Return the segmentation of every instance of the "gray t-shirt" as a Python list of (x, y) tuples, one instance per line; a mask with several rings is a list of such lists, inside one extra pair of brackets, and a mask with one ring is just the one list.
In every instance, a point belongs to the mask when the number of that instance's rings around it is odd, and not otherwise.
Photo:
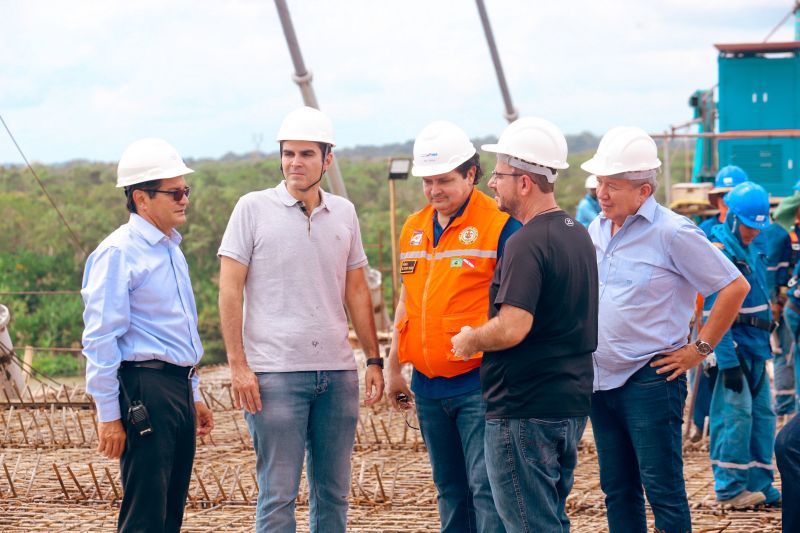
[(348, 341), (348, 327), (344, 304), (346, 272), (367, 266), (367, 259), (362, 245), (359, 224), (353, 204), (346, 199), (321, 191), (321, 204), (307, 218), (301, 209), (300, 204), (288, 191), (283, 182), (274, 188), (250, 193), (240, 198), (234, 209), (222, 240), (218, 255), (232, 258), (248, 267), (244, 299), (243, 343), (248, 364), (254, 372), (277, 372), (327, 370), (351, 370), (356, 368), (353, 352)]

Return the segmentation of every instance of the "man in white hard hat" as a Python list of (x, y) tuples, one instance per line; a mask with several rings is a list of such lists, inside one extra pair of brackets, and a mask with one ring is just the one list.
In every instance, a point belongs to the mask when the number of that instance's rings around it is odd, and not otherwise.
[(408, 217), (400, 236), (400, 256), (403, 285), (395, 314), (396, 326), (388, 361), (389, 379), (386, 396), (397, 409), (408, 410), (411, 392), (401, 373), (401, 363), (413, 364), (412, 384), (420, 427), (429, 456), (437, 492), (442, 533), (475, 531), (491, 533), (504, 531), (493, 500), (484, 460), (484, 428), (485, 406), (480, 390), (479, 357), (466, 362), (452, 355), (450, 339), (465, 324), (478, 326), (487, 320), (488, 291), (496, 263), (502, 255), (506, 239), (522, 225), (499, 210), (495, 201), (474, 188), (482, 176), (480, 156), (464, 131), (450, 122), (436, 121), (425, 127), (415, 140), (413, 174), (421, 178), (423, 190), (429, 205)]
[(222, 330), (231, 371), (232, 392), (236, 408), (243, 407), (254, 445), (259, 489), (255, 531), (295, 531), (295, 505), (305, 453), (310, 495), (310, 531), (315, 532), (344, 532), (346, 528), (352, 452), (358, 415), (359, 382), (355, 358), (348, 341), (346, 307), (368, 361), (365, 377), (366, 405), (374, 404), (383, 394), (382, 360), (379, 355), (371, 301), (365, 274), (367, 259), (362, 246), (358, 219), (352, 202), (321, 190), (320, 181), (333, 160), (334, 137), (330, 118), (316, 109), (304, 106), (286, 115), (278, 133), (283, 181), (275, 187), (244, 195), (235, 206), (218, 252), (221, 260), (219, 301)]
[[(729, 328), (750, 286), (733, 264), (707, 240), (704, 234), (690, 221), (655, 202), (659, 161), (655, 142), (639, 127), (616, 127), (604, 135), (594, 156), (581, 167), (597, 176), (601, 215), (588, 227), (596, 252), (599, 277), (599, 324), (598, 347), (593, 356), (595, 368), (591, 415), (593, 434), (597, 445), (601, 486), (605, 494), (610, 533), (644, 533), (647, 529), (644, 494), (650, 503), (658, 530), (670, 533), (691, 531), (691, 521), (683, 474), (681, 430), (687, 388), (685, 372), (702, 362)], [(720, 291), (699, 339), (694, 343), (686, 343), (697, 292), (705, 297)]]
[(509, 240), (490, 287), (489, 322), (472, 330), (470, 322), (452, 340), (453, 354), (469, 360), (475, 353), (484, 351), (481, 367), (481, 384), (487, 407), (485, 434), (486, 463), (495, 503), (507, 531), (569, 531), (570, 524), (565, 508), (577, 462), (577, 449), (589, 415), (592, 377), (591, 355), (597, 343), (597, 273), (592, 244), (586, 229), (558, 207), (553, 191), (559, 170), (567, 168), (567, 143), (559, 128), (545, 119), (530, 117), (518, 119), (506, 128), (497, 143), (481, 147), (498, 155), (489, 185), (495, 192), (499, 207), (525, 224)]
[(85, 304), (83, 342), (83, 352), (86, 358), (86, 389), (96, 403), (98, 424), (98, 451), (108, 458), (120, 458), (123, 495), (118, 521), (119, 532), (180, 532), (195, 450), (195, 435), (207, 435), (213, 427), (213, 415), (200, 397), (195, 367), (204, 353), (198, 333), (198, 319), (187, 263), (180, 249), (181, 235), (174, 229), (185, 222), (190, 190), (183, 176), (192, 173), (173, 146), (160, 139), (150, 138), (134, 142), (125, 150), (119, 162), (117, 187), (124, 188), (130, 220), (105, 238), (87, 260), (81, 292)]
[(586, 195), (580, 201), (577, 206), (576, 213), (576, 220), (586, 227), (595, 219), (600, 212), (600, 206), (597, 197), (596, 188), (597, 190), (597, 177), (594, 175), (589, 175), (585, 181)]

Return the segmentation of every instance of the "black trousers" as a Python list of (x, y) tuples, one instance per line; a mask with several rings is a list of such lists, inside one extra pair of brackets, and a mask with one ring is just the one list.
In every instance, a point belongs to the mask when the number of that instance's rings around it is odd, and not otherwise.
[[(181, 527), (185, 503), (187, 498), (195, 450), (195, 412), (190, 379), (159, 370), (144, 368), (125, 368), (119, 374), (128, 396), (127, 400), (120, 392), (120, 403), (123, 423), (126, 430), (126, 441), (125, 450), (121, 458), (121, 478), (124, 493), (118, 520), (118, 531), (125, 533), (178, 533)], [(127, 421), (128, 401), (142, 401), (148, 412), (153, 432), (141, 437)]]

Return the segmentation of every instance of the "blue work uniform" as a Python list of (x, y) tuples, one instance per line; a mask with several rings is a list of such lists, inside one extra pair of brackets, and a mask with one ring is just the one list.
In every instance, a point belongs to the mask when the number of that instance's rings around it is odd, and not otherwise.
[(700, 223), (698, 226), (706, 235), (706, 236), (710, 238), (712, 229), (717, 225), (721, 224), (720, 218), (716, 215), (711, 217), (710, 217)]
[(597, 217), (601, 210), (598, 199), (587, 193), (580, 201), (577, 206), (576, 213), (576, 220), (586, 227)]
[[(729, 500), (745, 490), (764, 493), (768, 504), (780, 500), (780, 492), (772, 486), (775, 468), (772, 463), (775, 433), (776, 417), (771, 404), (769, 379), (766, 375), (766, 361), (771, 358), (769, 339), (772, 317), (766, 277), (766, 260), (761, 250), (753, 245), (745, 247), (726, 223), (715, 226), (711, 235), (712, 242), (720, 243), (722, 251), (739, 269), (751, 287), (732, 326), (724, 335), (714, 350), (719, 373), (712, 395), (710, 415), (710, 456), (718, 500)], [(722, 370), (740, 367), (744, 375), (744, 387), (738, 393), (724, 386)], [(716, 299), (717, 292), (705, 300), (703, 315), (707, 317)]]
[[(774, 360), (775, 410), (778, 415), (794, 414), (796, 397), (795, 390), (795, 363), (792, 355), (794, 341), (794, 337), (781, 313), (778, 326), (771, 338), (771, 344)], [(796, 261), (796, 253), (793, 249), (793, 241), (788, 232), (777, 223), (773, 223), (762, 232), (767, 248), (767, 286), (770, 291), (770, 299), (773, 305), (782, 306), (786, 298), (781, 292), (786, 290), (791, 271), (791, 267)]]

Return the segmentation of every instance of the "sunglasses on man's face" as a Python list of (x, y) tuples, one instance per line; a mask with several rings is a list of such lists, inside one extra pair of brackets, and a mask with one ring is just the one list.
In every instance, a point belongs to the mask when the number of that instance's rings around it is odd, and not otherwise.
[(189, 197), (191, 189), (190, 187), (186, 187), (182, 189), (172, 190), (143, 189), (141, 189), (148, 192), (168, 194), (171, 194), (175, 202), (180, 202), (184, 196)]

